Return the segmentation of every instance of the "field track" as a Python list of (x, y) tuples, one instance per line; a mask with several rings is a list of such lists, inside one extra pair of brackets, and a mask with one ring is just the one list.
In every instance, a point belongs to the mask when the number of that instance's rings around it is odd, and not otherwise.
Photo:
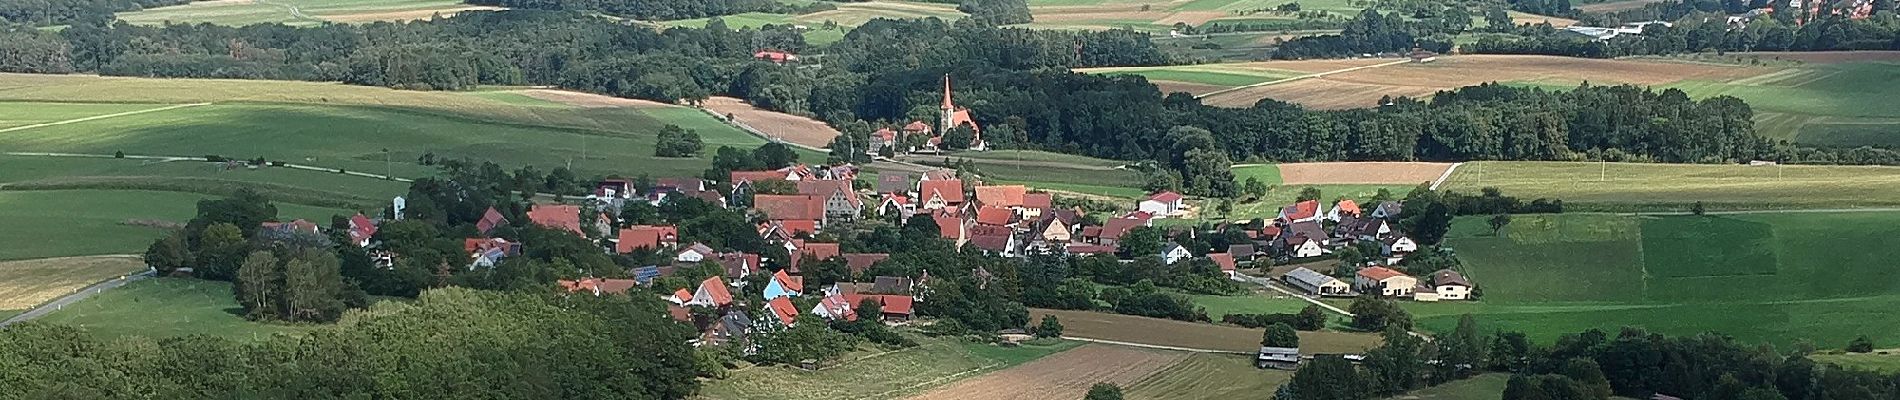
[(1015, 367), (965, 380), (912, 397), (913, 400), (1034, 400), (1080, 398), (1091, 385), (1101, 382), (1112, 382), (1124, 387), (1186, 359), (1189, 353), (1140, 349), (1128, 347), (1092, 344)]
[(1436, 181), (1453, 164), (1445, 163), (1415, 162), (1316, 162), (1278, 164), (1284, 185), (1321, 184), (1413, 184)]

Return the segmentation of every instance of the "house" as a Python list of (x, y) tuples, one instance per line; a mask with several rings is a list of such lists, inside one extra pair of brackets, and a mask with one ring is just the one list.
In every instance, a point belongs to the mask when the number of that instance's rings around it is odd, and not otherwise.
[[(933, 131), (929, 124), (922, 121), (912, 121), (901, 128), (904, 137), (909, 137), (919, 135), (923, 135), (920, 137), (928, 137), (932, 135)], [(917, 149), (907, 149), (913, 151)]]
[(1183, 195), (1170, 191), (1164, 191), (1151, 195), (1137, 204), (1138, 211), (1146, 212), (1154, 216), (1162, 218), (1179, 215), (1185, 211), (1186, 207)]
[(839, 257), (841, 253), (840, 245), (837, 243), (830, 243), (806, 242), (799, 240), (794, 242), (797, 248), (793, 255), (794, 259), (790, 261), (788, 269), (793, 273), (800, 273), (800, 264), (806, 259), (810, 259), (816, 261), (824, 261)]
[(1242, 244), (1233, 244), (1229, 246), (1225, 254), (1237, 263), (1251, 263), (1258, 254), (1254, 245)]
[(1287, 370), (1292, 370), (1297, 369), (1301, 359), (1298, 348), (1276, 347), (1272, 347), (1262, 346), (1257, 354), (1255, 363), (1257, 368), (1265, 369), (1269, 368)]
[(1318, 222), (1307, 221), (1288, 225), (1279, 236), (1281, 253), (1282, 258), (1297, 258), (1316, 257), (1327, 253), (1328, 236)]
[(473, 270), (478, 267), (485, 268), (493, 267), (497, 263), (504, 258), (521, 254), (521, 244), (498, 238), (466, 238), (464, 248), (471, 261), (467, 268)]
[(917, 204), (910, 197), (900, 194), (882, 194), (876, 212), (879, 217), (895, 214), (902, 220), (907, 220), (916, 214), (917, 210)]
[(1385, 219), (1390, 219), (1397, 218), (1402, 214), (1403, 204), (1396, 201), (1383, 201), (1378, 204), (1369, 215), (1370, 218)]
[(1385, 267), (1375, 266), (1361, 269), (1356, 273), (1354, 285), (1359, 291), (1367, 293), (1375, 293), (1382, 296), (1393, 297), (1409, 296), (1418, 284), (1418, 280), (1395, 270)]
[(862, 202), (853, 188), (851, 181), (839, 180), (801, 180), (796, 183), (798, 193), (820, 199), (826, 218), (842, 218), (848, 220), (854, 220), (858, 219), (863, 208)]
[(946, 180), (926, 180), (920, 182), (918, 196), (922, 201), (921, 210), (936, 210), (948, 208), (960, 208), (965, 200), (962, 182), (956, 179)]
[(498, 210), (491, 206), (485, 211), (483, 216), (477, 223), (477, 229), (480, 234), (485, 235), (489, 235), (495, 228), (507, 225), (508, 221)]
[(1441, 297), (1428, 282), (1421, 282), (1413, 288), (1411, 297), (1414, 301), (1425, 302), (1436, 302), (1442, 299)]
[(1009, 209), (1005, 208), (990, 206), (980, 206), (977, 210), (975, 219), (977, 224), (984, 225), (1002, 227), (1011, 225), (1014, 219), (1015, 213)]
[(779, 297), (768, 300), (767, 304), (767, 308), (774, 317), (773, 321), (777, 321), (784, 327), (788, 328), (795, 325), (798, 312), (795, 305), (790, 301), (789, 297)]
[(548, 205), (538, 204), (531, 206), (527, 214), (531, 222), (552, 229), (568, 231), (578, 235), (586, 236), (580, 224), (580, 206), (574, 205)]
[(1317, 200), (1305, 200), (1282, 208), (1277, 218), (1282, 224), (1294, 224), (1306, 222), (1314, 222), (1318, 221), (1320, 217), (1319, 210), (1319, 204)]
[(920, 178), (920, 181), (946, 180), (956, 180), (960, 179), (956, 171), (951, 169), (942, 168), (941, 168), (925, 172)]
[(1211, 253), (1206, 256), (1210, 261), (1217, 265), (1224, 274), (1231, 279), (1238, 277), (1238, 264), (1233, 256), (1227, 253)]
[(1335, 204), (1326, 214), (1324, 218), (1329, 221), (1336, 222), (1340, 222), (1343, 217), (1359, 218), (1361, 212), (1360, 208), (1354, 200), (1350, 199), (1342, 199)]
[(744, 279), (761, 268), (759, 255), (747, 253), (724, 253), (715, 257), (714, 261), (720, 264), (725, 270), (725, 276), (734, 279), (736, 283), (743, 283)]
[(1396, 232), (1391, 223), (1384, 219), (1372, 218), (1353, 219), (1346, 223), (1339, 225), (1342, 231), (1339, 237), (1357, 241), (1378, 241), (1389, 237)]
[(320, 234), (319, 228), (315, 223), (302, 219), (297, 219), (290, 222), (262, 222), (260, 225), (261, 229), (285, 234), (295, 233)]
[(1405, 235), (1395, 235), (1381, 240), (1381, 246), (1383, 254), (1387, 256), (1402, 257), (1412, 252), (1417, 250), (1417, 243)]
[(769, 195), (761, 194), (754, 196), (753, 208), (763, 214), (768, 221), (809, 221), (814, 229), (822, 228), (828, 217), (824, 199), (815, 196), (799, 194), (795, 195)]
[(1049, 193), (1025, 193), (1023, 196), (1023, 203), (1019, 210), (1024, 220), (1030, 220), (1039, 219), (1045, 212), (1053, 207), (1053, 196)]
[(730, 305), (733, 299), (725, 283), (721, 277), (713, 276), (702, 281), (690, 300), (684, 304), (691, 306), (695, 305), (715, 308)]
[(1182, 260), (1192, 257), (1192, 253), (1185, 247), (1175, 243), (1167, 243), (1163, 248), (1162, 253), (1159, 255), (1164, 265), (1171, 265)]
[(705, 244), (695, 242), (675, 253), (674, 261), (677, 263), (698, 263), (717, 256), (717, 252)]
[(349, 229), (348, 234), (352, 244), (358, 247), (369, 247), (371, 240), (378, 229), (377, 223), (361, 213), (357, 213), (348, 219)]
[(789, 275), (784, 269), (774, 273), (771, 279), (763, 290), (763, 295), (765, 299), (769, 300), (781, 297), (794, 297), (800, 295), (803, 289), (802, 285), (803, 281), (802, 277)]
[(1120, 218), (1106, 220), (1094, 240), (1098, 244), (1112, 246), (1117, 244), (1122, 236), (1137, 227), (1145, 226), (1149, 226), (1150, 220), (1142, 219)]
[(672, 294), (663, 298), (664, 299), (675, 305), (679, 305), (683, 306), (684, 304), (692, 299), (693, 293), (684, 288), (678, 289)]
[(841, 255), (845, 260), (847, 268), (853, 276), (860, 276), (872, 268), (878, 263), (888, 259), (891, 255), (884, 253), (850, 253)]
[(880, 295), (879, 300), (882, 310), (882, 316), (885, 321), (892, 322), (901, 322), (908, 321), (914, 313), (913, 306), (916, 299), (912, 296), (906, 295)]
[(992, 208), (1000, 208), (1008, 210), (1018, 209), (1023, 206), (1027, 188), (1021, 185), (1001, 185), (997, 186), (977, 186), (973, 189), (976, 197), (978, 206)]
[(603, 198), (632, 199), (637, 190), (632, 180), (617, 178), (607, 178), (597, 183), (594, 195)]
[(796, 62), (800, 58), (795, 54), (783, 51), (772, 49), (762, 49), (755, 52), (753, 58), (768, 61), (778, 64), (784, 64), (790, 62)]
[(1117, 252), (1117, 248), (1112, 246), (1097, 245), (1076, 243), (1072, 243), (1064, 247), (1064, 251), (1071, 256), (1084, 256), (1102, 254), (1107, 254), (1112, 255)]
[(655, 181), (653, 190), (658, 191), (669, 191), (683, 193), (691, 193), (708, 191), (709, 190), (704, 179), (693, 177), (670, 177), (666, 178), (660, 178)]
[(1063, 210), (1045, 214), (1041, 222), (1041, 228), (1037, 233), (1038, 237), (1045, 242), (1054, 243), (1068, 243), (1073, 239), (1075, 224), (1079, 218), (1072, 212), (1067, 212), (1065, 216)]
[(972, 235), (967, 242), (972, 246), (982, 251), (986, 254), (994, 255), (1004, 257), (1015, 257), (1019, 255), (1018, 248), (1019, 243), (1014, 235), (1005, 234), (1001, 235)]
[(1283, 281), (1312, 295), (1323, 296), (1353, 296), (1353, 291), (1350, 285), (1336, 278), (1322, 274), (1304, 267), (1300, 267), (1288, 272), (1281, 277)]
[(880, 172), (874, 188), (877, 194), (896, 195), (903, 195), (910, 192), (911, 182), (909, 175), (901, 173), (889, 172)]
[(812, 313), (828, 320), (837, 320), (856, 321), (858, 317), (853, 310), (854, 305), (850, 302), (841, 294), (834, 294), (825, 297), (816, 305), (812, 308)]
[(1473, 286), (1461, 273), (1448, 269), (1435, 271), (1432, 276), (1431, 291), (1436, 293), (1441, 300), (1464, 300), (1469, 298)]
[(741, 309), (728, 309), (717, 321), (706, 328), (701, 336), (701, 340), (706, 343), (713, 344), (731, 343), (735, 342), (744, 343), (753, 326), (753, 319)]
[(678, 235), (676, 226), (669, 226), (636, 225), (620, 230), (617, 236), (615, 249), (618, 254), (628, 254), (637, 250), (654, 251), (677, 246)]
[(874, 276), (872, 287), (869, 289), (869, 293), (884, 294), (910, 294), (915, 287), (915, 283), (911, 278), (898, 276)]
[(878, 156), (886, 149), (891, 149), (893, 153), (897, 152), (896, 148), (898, 135), (896, 131), (888, 127), (884, 127), (874, 132), (870, 136), (870, 141), (864, 153), (873, 156)]

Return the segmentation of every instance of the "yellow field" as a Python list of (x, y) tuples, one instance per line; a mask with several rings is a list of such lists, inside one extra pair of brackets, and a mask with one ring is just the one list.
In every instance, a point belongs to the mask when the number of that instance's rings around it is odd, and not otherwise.
[(143, 262), (135, 257), (113, 256), (89, 256), (0, 262), (0, 310), (24, 310), (101, 281), (137, 272), (146, 268)]

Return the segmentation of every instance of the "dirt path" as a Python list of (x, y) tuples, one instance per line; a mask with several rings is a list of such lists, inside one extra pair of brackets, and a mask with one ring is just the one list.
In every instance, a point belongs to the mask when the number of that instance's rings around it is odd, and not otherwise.
[(1107, 382), (1126, 386), (1185, 359), (1189, 353), (1091, 344), (1011, 368), (960, 381), (910, 398), (914, 400), (1036, 400), (1081, 398), (1093, 384)]
[(68, 120), (51, 122), (0, 129), (1, 133), (44, 127), (84, 122), (109, 118), (164, 111), (175, 109), (208, 105), (213, 103), (196, 103), (175, 105), (143, 110), (139, 110), (80, 118)]

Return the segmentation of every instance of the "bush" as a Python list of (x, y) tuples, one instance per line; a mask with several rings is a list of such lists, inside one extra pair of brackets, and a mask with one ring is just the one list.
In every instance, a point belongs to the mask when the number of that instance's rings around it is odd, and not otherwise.
[(1035, 336), (1039, 338), (1053, 338), (1060, 337), (1064, 329), (1063, 325), (1059, 321), (1058, 317), (1054, 315), (1046, 315), (1035, 329)]
[(1856, 338), (1849, 343), (1846, 348), (1846, 352), (1859, 353), (1869, 353), (1874, 350), (1874, 346), (1870, 339), (1864, 335)]
[(1228, 314), (1222, 317), (1221, 322), (1249, 328), (1262, 328), (1276, 324), (1286, 324), (1290, 326), (1294, 325), (1298, 317), (1296, 314), (1282, 313), (1275, 313), (1273, 314)]
[(122, 151), (115, 151), (114, 156), (114, 158), (122, 159), (125, 158), (125, 153)]

